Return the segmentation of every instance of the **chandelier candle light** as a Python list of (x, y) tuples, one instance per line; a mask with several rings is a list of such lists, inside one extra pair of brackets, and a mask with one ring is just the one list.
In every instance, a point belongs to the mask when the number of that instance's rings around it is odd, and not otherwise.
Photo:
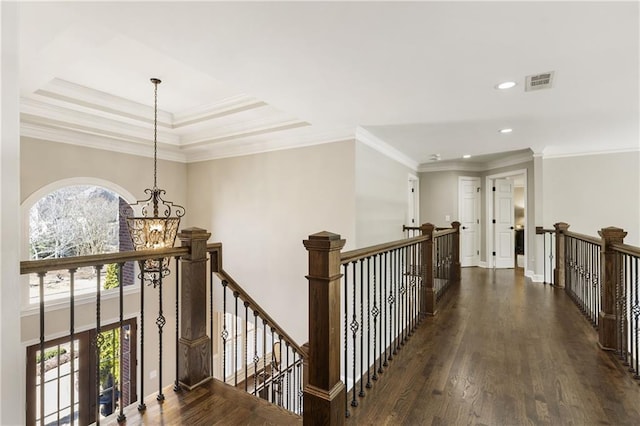
[[(149, 197), (127, 206), (131, 207), (120, 213), (126, 218), (126, 220), (135, 251), (160, 249), (173, 247), (179, 226), (180, 219), (185, 213), (184, 207), (162, 199), (166, 191), (157, 187), (157, 121), (158, 114), (157, 89), (162, 80), (151, 78), (154, 88), (154, 175), (153, 188), (143, 190)], [(155, 286), (159, 283), (160, 278), (167, 276), (169, 272), (169, 259), (165, 258), (161, 261), (154, 259), (140, 261), (141, 273), (145, 279)], [(141, 216), (133, 216), (135, 207), (140, 208)]]

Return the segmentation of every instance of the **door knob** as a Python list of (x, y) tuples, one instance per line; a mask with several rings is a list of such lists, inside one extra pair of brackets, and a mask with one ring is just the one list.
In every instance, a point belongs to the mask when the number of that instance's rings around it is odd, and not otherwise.
[(463, 231), (464, 230), (468, 228), (465, 226), (462, 227)]
[(509, 228), (512, 230), (515, 228), (512, 226)]

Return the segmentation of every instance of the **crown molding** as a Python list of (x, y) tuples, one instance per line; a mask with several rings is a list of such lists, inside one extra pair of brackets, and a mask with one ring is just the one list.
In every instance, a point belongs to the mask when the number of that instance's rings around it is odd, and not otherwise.
[(404, 165), (415, 172), (419, 171), (418, 166), (419, 166), (418, 162), (412, 159), (400, 151), (377, 137), (368, 131), (361, 127), (357, 127), (355, 136), (356, 140), (376, 150), (386, 156)]
[(429, 163), (424, 163), (419, 166), (418, 171), (421, 172), (457, 171), (474, 172), (482, 172), (504, 167), (511, 166), (534, 160), (531, 153), (523, 153), (488, 162), (480, 163), (467, 162), (455, 160), (456, 161), (449, 161)]
[[(72, 129), (46, 126), (40, 123), (35, 123), (21, 122), (21, 128), (20, 132), (21, 136), (85, 147), (145, 157), (153, 157), (153, 152), (150, 141), (146, 140), (146, 144), (134, 143), (129, 140), (124, 140), (119, 138), (79, 131)], [(185, 154), (179, 151), (179, 148), (170, 145), (158, 143), (158, 158), (160, 159), (185, 163), (187, 160)]]
[(305, 135), (297, 135), (265, 141), (263, 140), (249, 140), (237, 142), (227, 141), (214, 144), (201, 151), (186, 153), (188, 163), (206, 161), (264, 153), (283, 150), (293, 149), (325, 144), (353, 141), (355, 140), (354, 132), (342, 129), (319, 132), (311, 132)]
[(640, 152), (640, 145), (636, 147), (619, 148), (615, 149), (610, 149), (587, 151), (572, 151), (568, 150), (550, 153), (545, 153), (546, 148), (540, 156), (544, 159), (550, 159), (561, 158), (574, 157), (596, 155), (602, 155), (624, 153)]

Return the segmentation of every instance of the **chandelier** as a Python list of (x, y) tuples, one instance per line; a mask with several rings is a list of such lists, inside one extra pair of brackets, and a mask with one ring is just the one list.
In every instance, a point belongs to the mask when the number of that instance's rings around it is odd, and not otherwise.
[[(179, 226), (180, 219), (185, 213), (184, 207), (163, 199), (166, 191), (157, 187), (157, 121), (158, 112), (157, 91), (160, 80), (156, 78), (150, 78), (154, 86), (154, 135), (153, 188), (143, 190), (148, 197), (135, 203), (127, 205), (129, 207), (120, 212), (126, 219), (128, 228), (135, 250), (152, 250), (173, 247)], [(140, 261), (141, 277), (156, 287), (159, 283), (161, 278), (169, 275), (169, 258), (151, 259)], [(139, 209), (141, 216), (134, 216), (134, 209)]]

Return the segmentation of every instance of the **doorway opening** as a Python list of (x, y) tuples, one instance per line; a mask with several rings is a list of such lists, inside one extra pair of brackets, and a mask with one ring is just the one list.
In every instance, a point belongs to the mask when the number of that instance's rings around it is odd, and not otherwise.
[(494, 268), (513, 268), (519, 271), (527, 271), (527, 265), (526, 249), (528, 240), (526, 231), (527, 209), (527, 170), (523, 169), (487, 176), (486, 180), (486, 216), (487, 236), (486, 240), (487, 266)]

